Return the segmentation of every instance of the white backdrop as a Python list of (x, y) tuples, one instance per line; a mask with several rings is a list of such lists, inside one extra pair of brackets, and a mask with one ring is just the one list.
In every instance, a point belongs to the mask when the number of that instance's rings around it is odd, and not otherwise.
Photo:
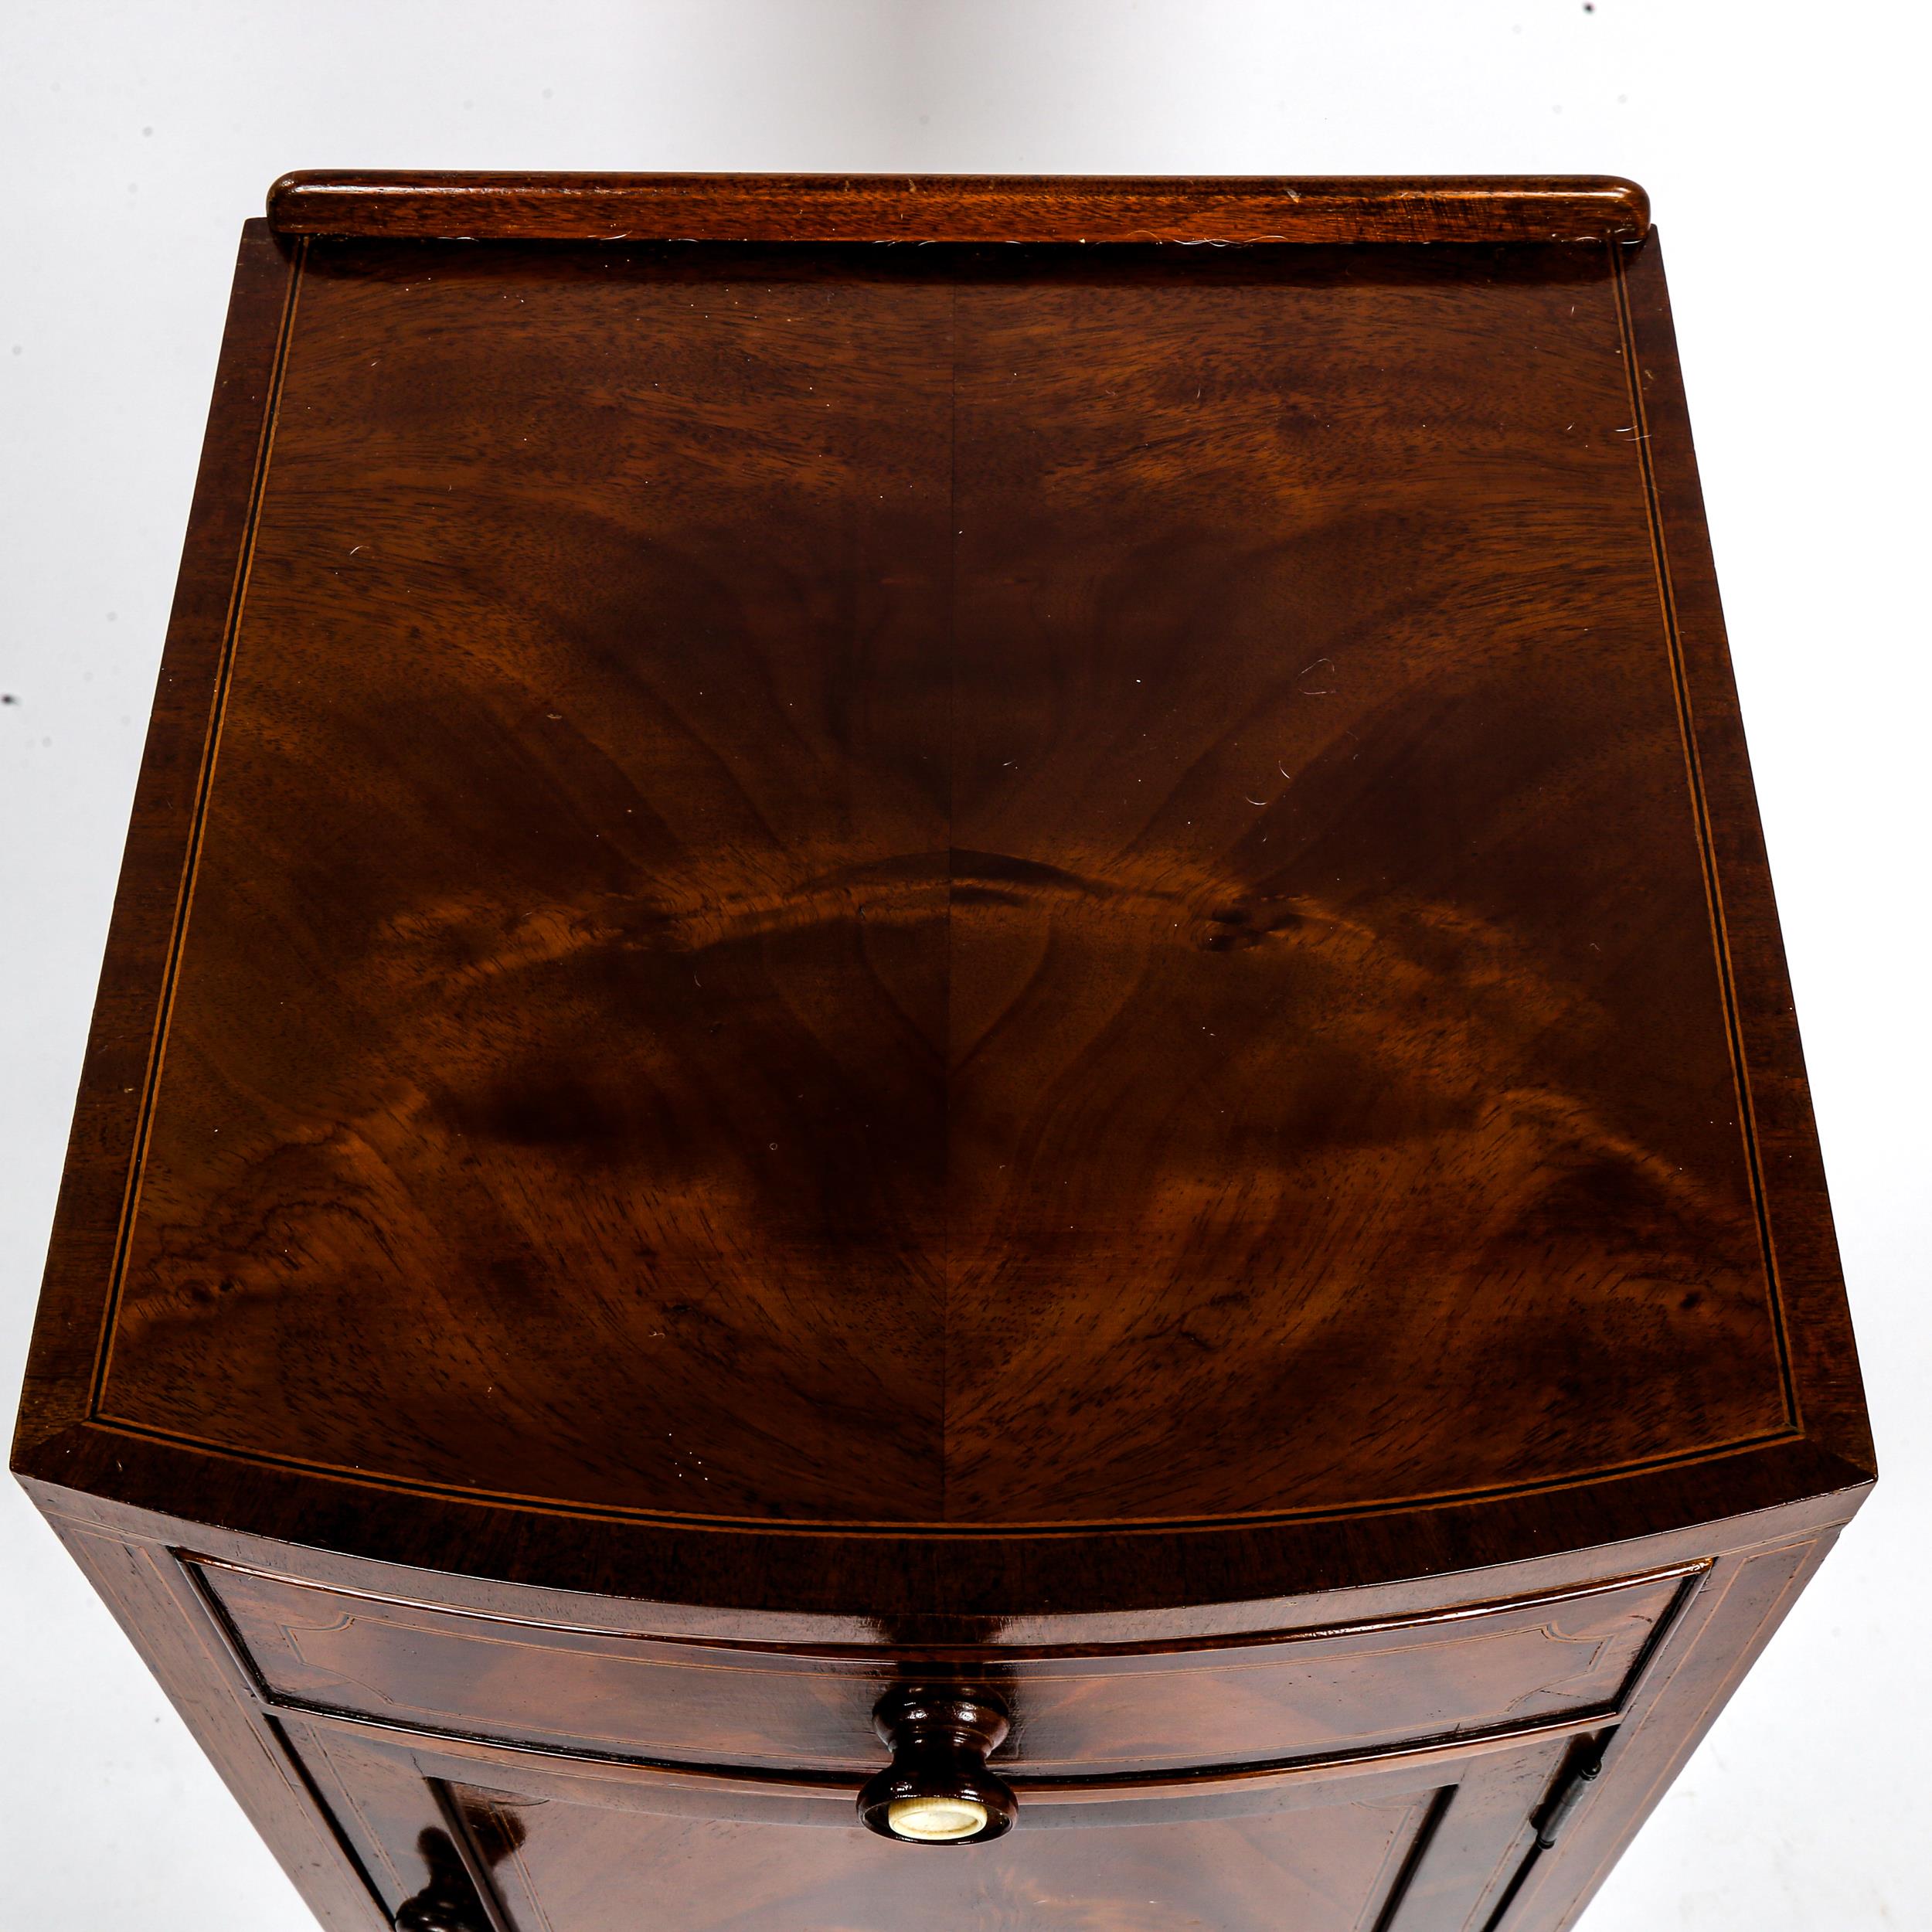
[[(1925, 25), (1917, 5), (1702, 5), (1700, 0), (562, 0), (167, 5), (11, 0), (0, 25), (0, 444), (5, 452), (0, 739), (0, 1406), (11, 1417), (209, 390), (237, 227), (276, 174), (294, 166), (1187, 172), (1621, 172), (1645, 182), (1665, 240), (1713, 536), (1886, 1481), (1586, 1920), (1590, 1932), (1851, 1932), (1923, 1923), (1928, 1495), (1932, 1493), (1925, 1257), (1932, 1253), (1927, 893), (1927, 248), (1921, 230)], [(77, 1573), (10, 1482), (0, 1494), (0, 1927), (43, 1932), (313, 1932), (312, 1923)]]

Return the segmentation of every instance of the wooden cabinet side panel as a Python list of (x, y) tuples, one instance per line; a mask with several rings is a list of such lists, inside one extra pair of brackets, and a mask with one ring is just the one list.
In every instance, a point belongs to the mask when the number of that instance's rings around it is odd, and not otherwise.
[(273, 1726), (243, 1691), (233, 1665), (169, 1552), (155, 1546), (97, 1536), (54, 1516), (53, 1527), (110, 1610), (289, 1878), (328, 1932), (386, 1932), (389, 1924), (302, 1773), (290, 1759)]
[(1568, 1932), (1716, 1719), (1836, 1539), (1835, 1527), (1818, 1536), (1725, 1558), (1715, 1565), (1665, 1643), (1634, 1699), (1630, 1714), (1606, 1747), (1601, 1781), (1554, 1849), (1537, 1856), (1497, 1924), (1497, 1932)]

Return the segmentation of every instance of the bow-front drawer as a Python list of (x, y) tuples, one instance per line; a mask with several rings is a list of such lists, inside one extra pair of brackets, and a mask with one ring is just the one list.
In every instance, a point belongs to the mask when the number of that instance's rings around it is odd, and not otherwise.
[(1319, 1758), (1507, 1730), (1594, 1712), (1612, 1713), (1685, 1580), (1682, 1573), (1414, 1617), (1162, 1649), (900, 1654), (713, 1645), (533, 1623), (324, 1589), (214, 1563), (199, 1571), (268, 1698), (287, 1706), (352, 1713), (392, 1726), (622, 1758), (864, 1774), (881, 1762), (873, 1713), (891, 1682), (980, 1682), (1002, 1699), (1013, 1720), (997, 1760), (1012, 1775), (1108, 1777), (1169, 1768)]

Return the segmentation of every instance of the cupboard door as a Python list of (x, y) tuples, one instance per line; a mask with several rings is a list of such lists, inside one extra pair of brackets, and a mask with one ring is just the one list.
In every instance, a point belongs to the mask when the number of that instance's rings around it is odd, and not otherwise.
[(1532, 1843), (1529, 1822), (1566, 1756), (1566, 1739), (1385, 1768), (1354, 1765), (1262, 1780), (1022, 1793), (1020, 1828), (995, 1842), (961, 1847), (903, 1845), (871, 1835), (857, 1823), (849, 1788), (595, 1765), (480, 1746), (422, 1743), (323, 1722), (299, 1722), (287, 1732), (396, 1923), (409, 1932), (1481, 1932)]

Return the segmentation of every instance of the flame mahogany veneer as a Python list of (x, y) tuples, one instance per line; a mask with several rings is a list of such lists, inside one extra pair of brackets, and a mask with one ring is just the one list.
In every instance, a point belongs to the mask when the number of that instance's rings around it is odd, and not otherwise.
[[(247, 230), (38, 1322), (15, 1464), (325, 1923), (349, 1932), (1554, 1932), (1577, 1913), (1871, 1485), (1874, 1466), (1704, 529), (1657, 240), (1641, 189), (1616, 180), (1162, 181), (292, 175)], [(1008, 1835), (940, 1847), (888, 1842), (853, 1808), (892, 1742), (907, 1767), (978, 1752)]]

